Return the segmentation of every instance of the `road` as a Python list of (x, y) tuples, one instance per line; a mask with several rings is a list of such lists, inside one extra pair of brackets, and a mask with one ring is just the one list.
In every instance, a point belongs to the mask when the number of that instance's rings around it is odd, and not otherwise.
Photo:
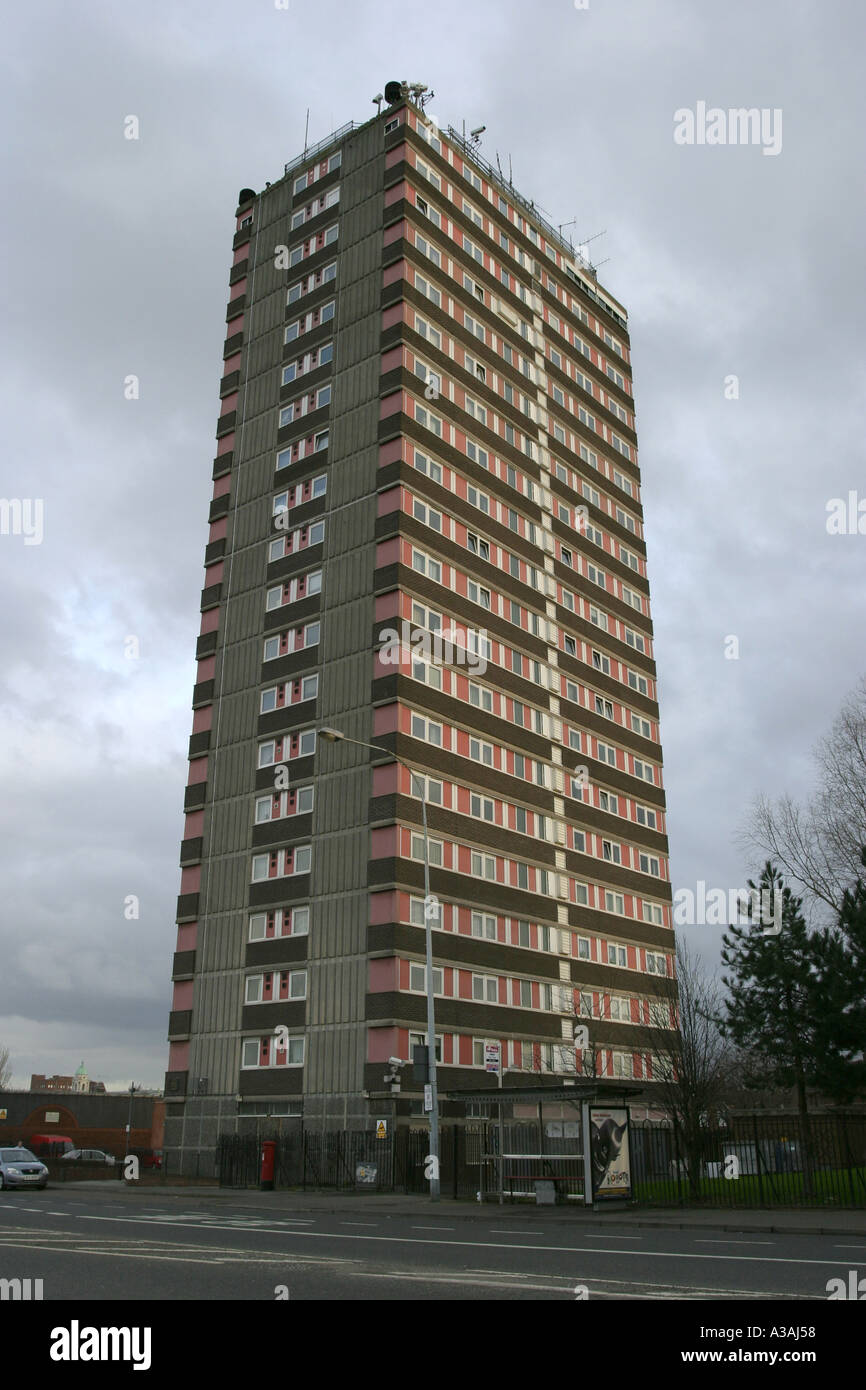
[(349, 1205), (344, 1212), (272, 1210), (238, 1197), (164, 1196), (157, 1190), (129, 1190), (106, 1184), (106, 1190), (56, 1187), (42, 1191), (0, 1192), (0, 1278), (42, 1279), (43, 1300), (464, 1300), (759, 1300), (826, 1301), (829, 1279), (866, 1276), (866, 1237), (849, 1236), (616, 1227), (605, 1217), (579, 1223), (556, 1211), (486, 1211), (398, 1214), (377, 1210), (375, 1199)]

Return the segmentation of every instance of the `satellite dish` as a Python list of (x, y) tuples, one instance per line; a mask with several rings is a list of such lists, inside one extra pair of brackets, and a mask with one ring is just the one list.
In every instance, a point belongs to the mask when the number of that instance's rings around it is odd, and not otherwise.
[(402, 82), (396, 81), (391, 81), (386, 84), (384, 91), (385, 100), (390, 106), (403, 98), (403, 86)]

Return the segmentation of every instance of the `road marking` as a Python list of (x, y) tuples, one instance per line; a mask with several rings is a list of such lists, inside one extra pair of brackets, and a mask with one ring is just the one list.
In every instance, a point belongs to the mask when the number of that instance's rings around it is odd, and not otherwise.
[(435, 1231), (452, 1231), (457, 1228), (439, 1226), (413, 1225), (409, 1229)]
[(773, 1245), (777, 1242), (772, 1241), (754, 1240), (733, 1240), (702, 1238), (696, 1238), (695, 1243), (737, 1244), (744, 1245)]
[(361, 1227), (370, 1227), (375, 1228), (378, 1223), (354, 1222), (348, 1222), (344, 1221), (339, 1224), (346, 1226)]
[(600, 1239), (609, 1238), (619, 1240), (643, 1240), (642, 1236), (620, 1235), (610, 1232), (600, 1234), (584, 1233), (584, 1238), (593, 1239)]
[(854, 1250), (859, 1250), (866, 1251), (866, 1246), (860, 1245), (837, 1244), (832, 1247), (835, 1248)]
[(542, 1230), (525, 1230), (527, 1231), (505, 1228), (491, 1231), (490, 1234), (498, 1235), (499, 1234), (537, 1235), (542, 1235), (546, 1233)]
[[(534, 1250), (554, 1253), (581, 1254), (607, 1254), (627, 1257), (629, 1252), (620, 1248), (599, 1249), (594, 1247), (577, 1247), (557, 1245), (514, 1245), (509, 1243), (486, 1241), (440, 1241), (388, 1235), (359, 1235), (330, 1232), (294, 1231), (271, 1227), (259, 1232), (296, 1236), (301, 1239), (320, 1240), (348, 1240), (384, 1243), (433, 1245), (439, 1244), (472, 1249)], [(668, 1258), (677, 1260), (728, 1261), (739, 1263), (750, 1262), (832, 1266), (838, 1268), (838, 1259), (827, 1259), (800, 1257), (755, 1256), (730, 1254), (648, 1250), (631, 1254), (637, 1258)], [(116, 1222), (122, 1224), (148, 1224), (135, 1217), (90, 1216), (82, 1218)], [(227, 1225), (219, 1225), (215, 1222), (208, 1229), (238, 1229)], [(186, 1223), (174, 1221), (165, 1224), (181, 1226)]]

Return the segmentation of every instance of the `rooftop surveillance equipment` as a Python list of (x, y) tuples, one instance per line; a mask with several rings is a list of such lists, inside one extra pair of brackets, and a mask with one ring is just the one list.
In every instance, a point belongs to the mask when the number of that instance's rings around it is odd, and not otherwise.
[(390, 81), (385, 85), (384, 94), (384, 99), (388, 105), (392, 105), (401, 100), (404, 95), (405, 83), (397, 81)]
[(381, 110), (381, 104), (384, 99), (384, 95), (380, 93), (375, 96), (372, 100), (373, 104), (377, 104), (377, 114), (379, 114)]
[(486, 131), (486, 125), (483, 125), (470, 131), (471, 138), (477, 142), (482, 134)]

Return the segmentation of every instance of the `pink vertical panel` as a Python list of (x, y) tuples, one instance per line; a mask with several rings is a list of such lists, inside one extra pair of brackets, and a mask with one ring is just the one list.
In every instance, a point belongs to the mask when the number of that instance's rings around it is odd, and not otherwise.
[(397, 791), (398, 764), (394, 763), (373, 768), (373, 796), (383, 796)]
[(395, 826), (380, 828), (374, 828), (371, 833), (371, 858), (382, 858), (395, 856), (397, 852), (397, 830)]
[(181, 894), (193, 893), (199, 891), (201, 884), (202, 865), (194, 866), (183, 868), (181, 874)]
[(387, 705), (376, 708), (374, 712), (374, 735), (377, 736), (396, 731), (398, 727), (400, 708), (397, 703)]
[(384, 419), (393, 414), (400, 412), (403, 408), (403, 393), (398, 391), (388, 395), (380, 401), (379, 418)]
[(201, 732), (211, 729), (213, 716), (213, 705), (208, 705), (197, 709), (193, 713), (193, 732)]
[(398, 437), (380, 446), (379, 457), (379, 466), (381, 467), (398, 460), (402, 459), (402, 449), (403, 443), (402, 439)]
[(168, 1070), (171, 1071), (183, 1071), (188, 1070), (189, 1065), (190, 1041), (184, 1042), (174, 1042), (170, 1044)]
[[(367, 1060), (372, 1063), (387, 1062), (390, 1056), (402, 1056), (406, 1053), (400, 1051), (400, 1036), (401, 1030), (394, 1028), (381, 1028), (369, 1027), (368, 1031), (367, 1044)], [(404, 1050), (407, 1046), (407, 1040), (408, 1034), (404, 1033)]]
[(403, 365), (404, 353), (403, 346), (399, 345), (383, 353), (381, 361), (381, 373), (382, 375)]
[(399, 909), (399, 900), (401, 896), (393, 892), (378, 892), (370, 894), (369, 907), (369, 921), (371, 925), (401, 920)]
[(203, 757), (190, 760), (189, 764), (188, 785), (196, 784), (207, 780), (208, 766), (208, 757)]
[(395, 957), (371, 959), (369, 963), (369, 992), (389, 992), (398, 988), (398, 976), (397, 967), (399, 963)]
[(192, 1008), (193, 998), (193, 990), (194, 982), (190, 980), (174, 982), (174, 987), (172, 1001), (172, 1010), (186, 1010)]

